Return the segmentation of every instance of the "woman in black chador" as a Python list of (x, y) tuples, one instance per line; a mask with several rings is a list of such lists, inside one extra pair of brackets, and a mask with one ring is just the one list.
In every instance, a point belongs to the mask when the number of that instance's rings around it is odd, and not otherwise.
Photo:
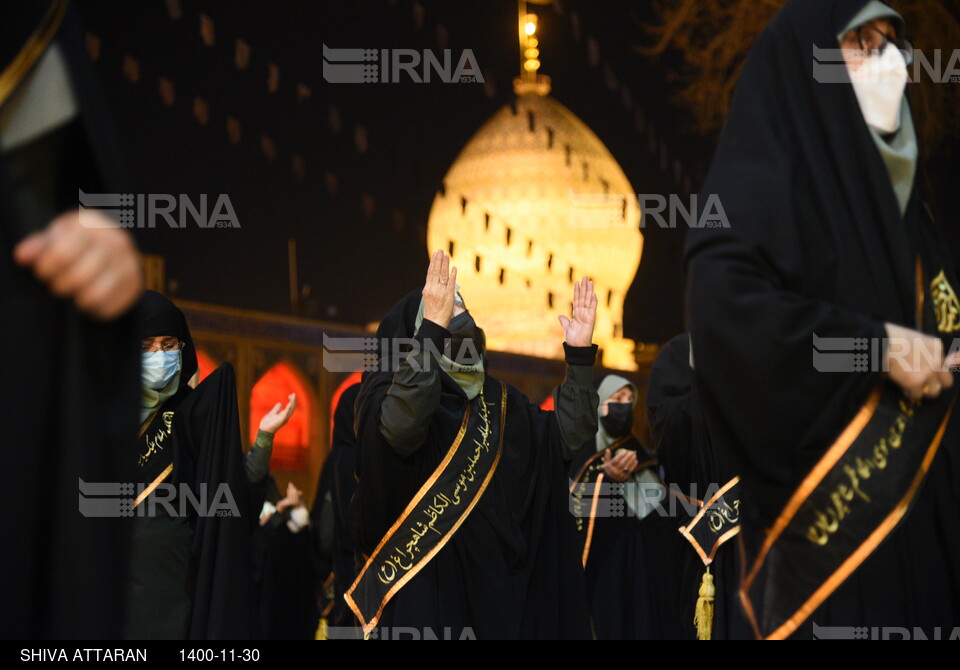
[[(740, 508), (738, 478), (729, 460), (713, 446), (707, 433), (701, 404), (694, 385), (694, 371), (687, 333), (674, 338), (662, 347), (650, 370), (646, 401), (653, 446), (673, 493), (685, 497), (684, 505), (675, 500), (676, 518), (674, 533), (682, 526), (689, 531), (683, 537), (681, 550), (673, 569), (678, 576), (678, 612), (681, 637), (685, 639), (745, 639), (752, 635), (742, 614), (738, 596), (740, 567), (736, 533), (728, 534), (739, 525)], [(723, 489), (723, 495), (700, 516), (696, 531), (690, 530), (698, 514)], [(712, 593), (712, 600), (704, 599)], [(709, 601), (709, 609), (702, 608)]]
[[(357, 439), (354, 430), (355, 404), (360, 388), (359, 381), (343, 391), (334, 410), (331, 447), (320, 476), (311, 513), (312, 522), (310, 527), (311, 547), (317, 577), (316, 594), (327, 631), (335, 639), (341, 630), (350, 631), (356, 621), (343, 596), (356, 579), (356, 566), (349, 526), (349, 507), (357, 486), (355, 475), (357, 456)], [(322, 637), (325, 631), (321, 630), (317, 633)]]
[(382, 637), (409, 636), (493, 639), (534, 638), (588, 638), (591, 632), (573, 521), (568, 505), (562, 450), (578, 447), (596, 432), (597, 396), (591, 381), (596, 348), (591, 342), (597, 302), (591, 281), (576, 282), (572, 317), (559, 317), (566, 333), (567, 375), (557, 394), (557, 412), (544, 412), (516, 390), (487, 374), (483, 335), (461, 299), (447, 255), (437, 252), (432, 258), (424, 289), (407, 295), (386, 315), (377, 332), (381, 355), (376, 370), (365, 372), (357, 403), (358, 489), (351, 512), (351, 523), (362, 566), (346, 598), (368, 633)]
[(78, 208), (78, 189), (88, 193), (129, 193), (117, 147), (87, 50), (76, 4), (65, 1), (6, 0), (0, 22), (0, 312), (3, 316), (0, 392), (6, 414), (4, 466), (0, 479), (0, 508), (8, 510), (0, 556), (1, 636), (11, 639), (112, 639), (121, 635), (123, 591), (115, 576), (127, 567), (125, 527), (96, 509), (98, 501), (87, 502), (85, 485), (121, 481), (123, 456), (134, 448), (136, 433), (136, 393), (139, 368), (135, 344), (136, 326), (131, 310), (144, 288), (140, 258), (130, 235), (98, 210)]
[(633, 415), (638, 396), (636, 385), (619, 375), (607, 375), (598, 382), (598, 430), (573, 456), (569, 469), (571, 506), (576, 522), (591, 608), (594, 635), (598, 639), (672, 639), (681, 635), (676, 615), (676, 562), (681, 539), (677, 531), (677, 525), (660, 505), (667, 492), (659, 476), (656, 456), (633, 435)]
[(262, 420), (256, 442), (245, 456), (241, 444), (236, 384), (231, 364), (223, 364), (194, 389), (190, 383), (198, 368), (196, 353), (184, 315), (168, 298), (148, 290), (139, 303), (142, 357), (141, 366), (140, 432), (137, 451), (128, 455), (129, 481), (135, 482), (131, 563), (126, 586), (125, 637), (133, 639), (242, 639), (255, 637), (252, 544), (270, 461), (273, 433), (285, 424), (296, 407), (294, 395), (285, 409), (279, 403)]
[(758, 636), (832, 635), (822, 628), (883, 626), (949, 628), (960, 621), (960, 447), (955, 431), (953, 357), (944, 355), (960, 327), (957, 280), (939, 230), (919, 196), (918, 145), (906, 88), (912, 48), (904, 38), (904, 22), (891, 8), (875, 0), (790, 0), (761, 34), (748, 56), (702, 194), (718, 197), (726, 216), (720, 227), (691, 230), (688, 240), (688, 311), (697, 386), (712, 443), (735, 458), (746, 489), (742, 498), (747, 564), (742, 598)]

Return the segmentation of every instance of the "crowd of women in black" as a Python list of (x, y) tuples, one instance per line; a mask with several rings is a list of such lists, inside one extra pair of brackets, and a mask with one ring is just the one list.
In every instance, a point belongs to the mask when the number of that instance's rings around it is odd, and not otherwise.
[[(475, 638), (678, 639), (821, 637), (848, 630), (960, 631), (960, 436), (954, 409), (960, 284), (939, 227), (920, 198), (920, 157), (906, 69), (913, 55), (902, 16), (879, 0), (788, 0), (753, 45), (744, 67), (702, 193), (720, 198), (728, 224), (689, 231), (685, 259), (688, 332), (663, 346), (644, 386), (614, 373), (595, 377), (597, 299), (588, 276), (574, 284), (570, 314), (560, 314), (566, 370), (549, 412), (494, 376), (486, 355), (484, 334), (468, 309), (470, 295), (443, 250), (432, 254), (424, 285), (398, 300), (377, 329), (379, 364), (344, 394), (335, 414), (333, 440), (310, 513), (294, 486), (283, 495), (269, 473), (271, 438), (295, 409), (294, 397), (265, 416), (252, 447), (242, 449), (233, 369), (226, 364), (197, 385), (197, 357), (184, 316), (165, 296), (143, 291), (136, 250), (127, 234), (94, 212), (76, 212), (77, 185), (90, 192), (122, 192), (122, 173), (83, 54), (82, 35), (67, 2), (17, 2), (2, 25), (0, 91), (0, 311), (6, 314), (0, 388), (10, 418), (0, 503), (11, 512), (2, 557), (3, 632), (10, 637), (231, 639), (390, 636)], [(84, 517), (77, 511), (77, 480), (135, 483), (137, 496), (113, 518)], [(176, 513), (155, 502), (169, 486), (190, 492), (227, 487), (228, 514)], [(646, 445), (637, 438), (634, 422), (645, 409), (651, 431)], [(818, 67), (825, 48), (837, 55), (833, 69)], [(388, 344), (398, 338), (417, 345), (402, 351)]]

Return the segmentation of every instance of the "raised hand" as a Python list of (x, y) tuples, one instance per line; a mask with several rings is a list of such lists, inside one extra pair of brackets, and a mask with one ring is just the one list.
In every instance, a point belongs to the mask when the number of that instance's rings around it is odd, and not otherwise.
[(262, 417), (259, 427), (260, 430), (270, 434), (274, 434), (287, 423), (294, 412), (296, 408), (296, 394), (292, 393), (288, 396), (288, 403), (286, 407), (282, 409), (282, 403), (277, 403), (267, 414)]
[(595, 323), (598, 300), (594, 290), (594, 281), (584, 276), (581, 281), (575, 282), (572, 318), (561, 315), (558, 318), (565, 332), (565, 341), (569, 346), (583, 347), (591, 345)]
[(438, 250), (432, 255), (422, 294), (424, 301), (424, 318), (429, 320), (445, 328), (449, 325), (453, 314), (457, 271), (455, 267), (450, 268), (450, 258), (443, 250)]

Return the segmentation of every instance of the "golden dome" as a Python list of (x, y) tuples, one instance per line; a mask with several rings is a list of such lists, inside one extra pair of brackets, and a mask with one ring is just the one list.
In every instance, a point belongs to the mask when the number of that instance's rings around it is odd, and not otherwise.
[(622, 338), (623, 301), (640, 263), (643, 240), (639, 227), (640, 212), (637, 197), (623, 171), (599, 138), (567, 108), (547, 95), (521, 90), (514, 106), (504, 106), (468, 142), (450, 168), (430, 211), (427, 239), (428, 250), (445, 249), (451, 255), (466, 304), (486, 335), (489, 349), (550, 358), (562, 358), (563, 331), (556, 316), (569, 313), (574, 281), (585, 275), (594, 279), (599, 303), (594, 339), (603, 351), (603, 365), (620, 369), (635, 369), (633, 341)]

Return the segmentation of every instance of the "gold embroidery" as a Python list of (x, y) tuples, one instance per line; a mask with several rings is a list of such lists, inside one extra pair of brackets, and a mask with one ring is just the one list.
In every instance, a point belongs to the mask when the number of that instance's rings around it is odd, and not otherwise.
[[(578, 481), (574, 481), (570, 488), (571, 498), (571, 510), (575, 518), (576, 529), (581, 533), (584, 529), (584, 519), (588, 517), (584, 503), (584, 496), (589, 494), (589, 485), (595, 475), (603, 471), (603, 462), (601, 458), (605, 452), (597, 452), (583, 467), (578, 475)], [(579, 481), (582, 477), (583, 481)]]
[[(348, 605), (357, 616), (366, 635), (375, 628), (386, 605), (445, 545), (455, 534), (480, 500), (497, 469), (502, 451), (507, 398), (506, 387), (501, 383), (499, 439), (489, 469), (470, 500), (460, 497), (461, 492), (469, 497), (471, 492), (465, 487), (476, 480), (476, 466), (482, 453), (491, 451), (489, 408), (493, 403), (486, 403), (481, 389), (478, 406), (483, 427), (479, 427), (480, 439), (474, 439), (475, 449), (456, 481), (457, 485), (452, 495), (436, 494), (428, 508), (420, 510), (430, 522), (416, 521), (416, 527), (407, 527), (416, 538), (401, 548), (397, 545), (387, 547), (400, 527), (409, 522), (431, 489), (445, 471), (460, 447), (467, 430), (470, 417), (470, 405), (467, 406), (459, 433), (444, 459), (380, 542), (370, 557), (363, 556), (366, 562), (357, 578), (344, 596)], [(367, 572), (376, 562), (381, 553), (391, 552), (376, 576), (381, 583), (391, 586), (381, 600), (377, 612), (367, 620), (353, 596), (354, 591), (361, 585)], [(447, 507), (460, 507), (465, 505), (449, 530), (444, 534), (432, 527)], [(420, 558), (414, 558), (424, 550), (416, 545), (431, 530), (443, 536)]]
[(931, 282), (931, 296), (933, 303), (939, 331), (945, 333), (960, 331), (960, 301), (945, 275), (944, 270)]
[(141, 468), (144, 467), (152, 455), (163, 449), (163, 443), (172, 432), (172, 423), (174, 415), (173, 411), (163, 412), (161, 417), (163, 424), (155, 436), (146, 438), (147, 450), (138, 458), (138, 463)]
[(475, 452), (467, 458), (467, 466), (460, 472), (454, 492), (449, 496), (443, 493), (435, 495), (430, 506), (419, 510), (427, 520), (417, 520), (414, 525), (407, 527), (414, 536), (402, 549), (398, 546), (393, 547), (388, 560), (381, 567), (377, 576), (382, 583), (391, 584), (401, 573), (406, 573), (412, 569), (421, 550), (418, 545), (422, 537), (431, 531), (440, 536), (444, 534), (434, 526), (438, 519), (443, 516), (448, 508), (457, 508), (465, 502), (460, 495), (469, 496), (471, 485), (476, 479), (476, 465), (481, 457), (481, 453), (490, 451), (490, 438), (491, 432), (489, 407), (484, 398), (482, 388), (479, 395), (478, 415), (482, 424), (478, 429), (480, 439), (474, 439)]
[[(741, 527), (739, 523), (740, 509), (739, 492), (731, 504), (722, 499), (726, 494), (739, 484), (740, 480), (738, 475), (725, 484), (706, 502), (696, 501), (701, 508), (688, 525), (681, 526), (678, 530), (691, 544), (706, 567), (711, 564), (719, 547), (727, 541), (740, 533)], [(695, 527), (705, 518), (712, 535), (716, 539), (708, 554), (693, 534)], [(729, 525), (728, 529), (724, 531), (724, 525)]]
[(734, 500), (732, 505), (725, 502), (720, 506), (707, 510), (707, 519), (710, 530), (715, 533), (719, 533), (726, 525), (733, 526), (739, 524), (740, 516), (740, 500)]
[(873, 449), (872, 456), (866, 459), (858, 457), (851, 463), (844, 464), (843, 469), (848, 481), (839, 484), (830, 495), (830, 502), (825, 510), (818, 509), (814, 510), (815, 522), (808, 527), (807, 539), (817, 545), (823, 546), (827, 544), (831, 536), (839, 530), (841, 523), (851, 512), (850, 503), (854, 502), (855, 498), (867, 504), (871, 504), (871, 497), (862, 489), (862, 482), (871, 478), (872, 473), (883, 470), (887, 467), (891, 454), (891, 449), (896, 450), (900, 448), (904, 432), (920, 403), (912, 400), (910, 404), (905, 400), (900, 402), (900, 414), (896, 417), (887, 437), (880, 439)]
[[(878, 385), (858, 414), (799, 486), (771, 528), (767, 530), (763, 545), (748, 574), (742, 576), (739, 596), (745, 615), (758, 639), (786, 639), (848, 578), (892, 531), (905, 515), (917, 493), (939, 449), (956, 403), (956, 397), (951, 403), (906, 494), (895, 508), (863, 542), (807, 600), (799, 609), (778, 628), (769, 634), (761, 633), (750, 592), (772, 547), (792, 521), (799, 509), (850, 447), (874, 416), (883, 393), (883, 385)], [(901, 403), (900, 414), (895, 420), (888, 444), (895, 449), (900, 449), (902, 428), (908, 408), (907, 404)], [(869, 469), (871, 464), (865, 461), (857, 464), (857, 471), (862, 473), (861, 468)], [(741, 540), (740, 555), (746, 566), (744, 545)]]

